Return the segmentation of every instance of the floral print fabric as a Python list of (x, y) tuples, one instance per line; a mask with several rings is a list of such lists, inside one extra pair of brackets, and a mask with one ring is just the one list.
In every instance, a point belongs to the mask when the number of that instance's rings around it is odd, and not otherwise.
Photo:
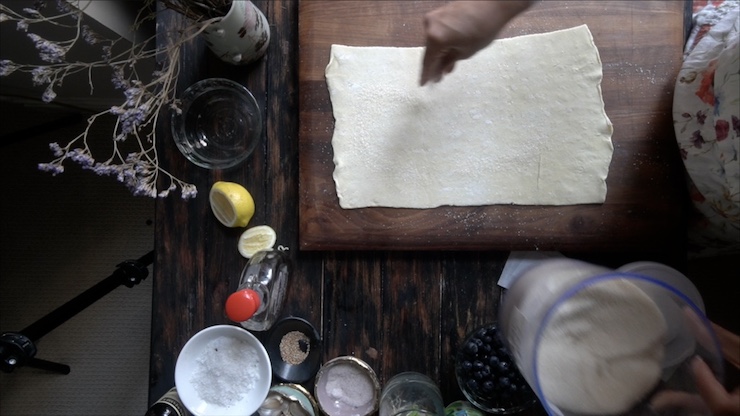
[(694, 15), (694, 27), (687, 43), (683, 65), (678, 75), (674, 95), (673, 114), (675, 133), (683, 161), (687, 171), (691, 199), (698, 215), (689, 226), (690, 253), (691, 257), (735, 253), (740, 252), (740, 162), (737, 157), (740, 140), (740, 47), (738, 43), (740, 22), (740, 1), (726, 1), (718, 6), (708, 5)]

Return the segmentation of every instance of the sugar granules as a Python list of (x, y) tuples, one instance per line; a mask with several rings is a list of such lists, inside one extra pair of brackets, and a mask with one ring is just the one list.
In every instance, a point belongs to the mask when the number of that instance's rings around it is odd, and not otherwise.
[(222, 336), (209, 341), (204, 349), (196, 360), (196, 367), (191, 379), (192, 384), (201, 399), (209, 403), (228, 408), (238, 402), (253, 389), (260, 376), (258, 369), (260, 360), (253, 348), (248, 342), (230, 337)]
[(374, 394), (374, 387), (372, 382), (364, 372), (354, 366), (346, 364), (339, 364), (329, 368), (326, 375), (327, 379), (325, 388), (329, 397), (350, 406), (358, 408), (366, 405), (373, 400)]

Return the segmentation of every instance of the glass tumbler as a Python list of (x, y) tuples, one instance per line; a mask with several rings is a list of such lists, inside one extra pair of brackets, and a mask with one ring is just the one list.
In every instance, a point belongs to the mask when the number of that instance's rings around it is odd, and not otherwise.
[(260, 140), (262, 132), (262, 122), (260, 110), (255, 99), (248, 89), (237, 82), (221, 78), (210, 78), (199, 81), (187, 88), (180, 99), (180, 111), (173, 111), (171, 122), (172, 136), (178, 148), (187, 159), (198, 166), (210, 169), (227, 169), (237, 165), (243, 161), (254, 151)]
[(386, 384), (381, 394), (379, 416), (409, 416), (444, 415), (444, 407), (440, 391), (436, 384), (426, 375), (415, 372), (403, 372), (392, 377)]

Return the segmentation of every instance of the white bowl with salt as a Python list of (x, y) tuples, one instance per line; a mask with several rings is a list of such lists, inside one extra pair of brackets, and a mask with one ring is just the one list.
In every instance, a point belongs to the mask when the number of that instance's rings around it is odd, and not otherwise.
[(270, 359), (264, 347), (258, 339), (248, 331), (235, 325), (216, 325), (204, 329), (197, 333), (184, 345), (176, 362), (175, 375), (175, 384), (179, 395), (186, 408), (195, 416), (226, 416), (251, 415), (256, 411), (267, 397), (272, 380), (272, 373)]

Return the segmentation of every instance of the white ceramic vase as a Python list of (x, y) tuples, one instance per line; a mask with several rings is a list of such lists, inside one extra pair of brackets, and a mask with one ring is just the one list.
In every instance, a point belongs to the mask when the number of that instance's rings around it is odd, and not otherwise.
[(233, 0), (230, 10), (222, 19), (210, 25), (203, 33), (208, 47), (222, 60), (231, 64), (244, 65), (254, 62), (265, 54), (270, 40), (270, 31), (268, 22), (264, 14), (249, 0)]

